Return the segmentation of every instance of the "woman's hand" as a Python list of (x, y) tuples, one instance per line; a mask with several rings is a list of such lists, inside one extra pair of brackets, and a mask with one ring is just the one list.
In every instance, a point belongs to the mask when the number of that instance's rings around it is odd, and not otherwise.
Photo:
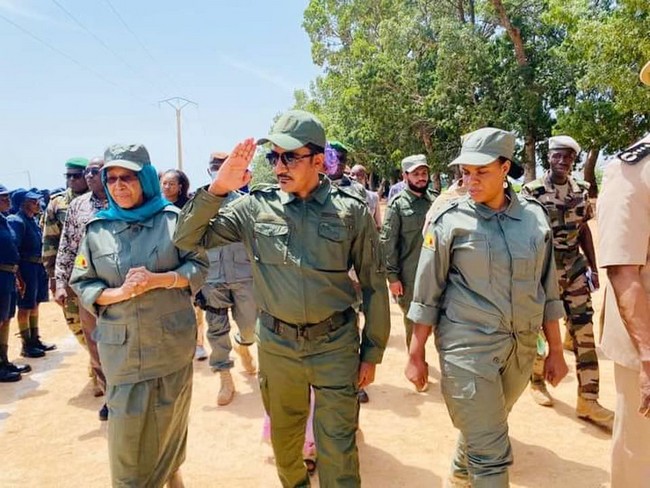
[(544, 379), (554, 387), (568, 374), (568, 368), (561, 350), (557, 351), (551, 350), (545, 360), (544, 365)]
[(148, 270), (144, 266), (132, 268), (127, 272), (125, 283), (132, 284), (136, 295), (139, 295), (159, 286), (156, 278), (159, 273), (154, 273)]

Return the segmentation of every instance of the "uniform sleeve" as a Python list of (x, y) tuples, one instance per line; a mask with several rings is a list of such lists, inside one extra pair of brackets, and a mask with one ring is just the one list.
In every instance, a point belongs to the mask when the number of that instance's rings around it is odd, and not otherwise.
[(636, 165), (629, 165), (616, 161), (606, 168), (602, 191), (599, 197), (597, 207), (597, 213), (599, 229), (599, 262), (602, 267), (621, 265), (645, 265), (647, 258), (647, 248), (650, 237), (650, 193), (647, 183), (644, 179), (642, 173), (643, 165), (650, 165), (650, 162), (641, 162)]
[(195, 250), (199, 248), (206, 249), (242, 241), (242, 230), (246, 223), (242, 216), (246, 214), (245, 201), (249, 199), (248, 195), (240, 197), (234, 204), (227, 205), (220, 213), (220, 210), (225, 203), (226, 197), (218, 197), (203, 189), (199, 189), (194, 196), (182, 209), (174, 235), (174, 241), (177, 247), (184, 250)]
[(182, 264), (175, 271), (189, 280), (192, 296), (196, 295), (201, 288), (206, 278), (209, 266), (209, 261), (206, 253), (203, 249), (197, 252), (193, 251), (185, 251), (179, 250), (179, 253)]
[(15, 236), (16, 246), (20, 253), (25, 232), (25, 227), (22, 221), (17, 218), (8, 218), (8, 223), (13, 231)]
[(78, 248), (78, 243), (71, 242), (69, 238), (71, 228), (75, 229), (78, 224), (77, 217), (76, 206), (71, 205), (69, 209), (61, 232), (61, 236), (56, 254), (54, 276), (56, 280), (56, 287), (59, 288), (65, 287), (69, 282), (72, 269)]
[(441, 299), (445, 290), (452, 255), (451, 248), (453, 241), (451, 232), (447, 231), (443, 218), (430, 223), (425, 235), (416, 273), (413, 298), (406, 317), (417, 323), (430, 326), (437, 325), (440, 313)]
[(98, 308), (95, 304), (97, 299), (105, 289), (109, 288), (108, 284), (98, 277), (93, 262), (93, 258), (88, 243), (89, 236), (86, 234), (81, 243), (74, 264), (69, 284), (79, 298), (81, 305), (86, 309), (90, 311), (96, 316), (98, 315)]
[(42, 256), (44, 266), (49, 278), (54, 278), (56, 257), (60, 242), (61, 232), (61, 225), (56, 218), (56, 205), (57, 199), (53, 199), (48, 205), (45, 212), (43, 238), (43, 243)]
[(401, 220), (399, 212), (394, 208), (395, 204), (387, 207), (380, 235), (381, 254), (383, 255), (385, 261), (386, 273), (388, 281), (392, 283), (399, 280), (401, 269), (399, 257), (399, 251), (398, 244), (401, 228)]
[(552, 232), (549, 228), (545, 237), (544, 246), (544, 258), (541, 277), (541, 282), (545, 292), (546, 300), (544, 306), (544, 323), (565, 317), (565, 311), (563, 302), (560, 298), (556, 266), (554, 256), (553, 241)]
[(365, 325), (362, 332), (361, 351), (361, 361), (377, 364), (381, 362), (390, 332), (390, 316), (388, 295), (375, 224), (365, 205), (360, 220), (360, 229), (353, 242), (351, 250), (354, 268), (357, 272), (362, 292), (362, 308), (365, 318)]
[(583, 193), (583, 197), (585, 202), (585, 214), (583, 222), (585, 223), (592, 219), (594, 216), (594, 211), (593, 206), (589, 197), (589, 192), (587, 188)]

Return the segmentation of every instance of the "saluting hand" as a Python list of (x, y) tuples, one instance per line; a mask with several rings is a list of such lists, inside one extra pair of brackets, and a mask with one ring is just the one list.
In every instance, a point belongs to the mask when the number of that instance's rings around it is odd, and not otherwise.
[(250, 182), (252, 176), (248, 168), (251, 161), (255, 153), (256, 146), (253, 138), (249, 138), (237, 144), (228, 157), (222, 164), (212, 182), (208, 190), (211, 193), (218, 196), (223, 196), (230, 192), (241, 188)]

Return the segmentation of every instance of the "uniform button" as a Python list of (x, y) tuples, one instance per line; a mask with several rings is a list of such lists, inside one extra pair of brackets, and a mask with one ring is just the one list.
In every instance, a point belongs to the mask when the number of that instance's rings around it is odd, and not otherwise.
[(500, 363), (500, 361), (499, 357), (494, 357), (492, 361), (494, 361), (492, 362), (496, 364)]

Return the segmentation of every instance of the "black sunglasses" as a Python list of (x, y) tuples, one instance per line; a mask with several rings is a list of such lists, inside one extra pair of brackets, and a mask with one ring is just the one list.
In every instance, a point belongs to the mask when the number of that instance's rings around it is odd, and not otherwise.
[(315, 155), (315, 153), (311, 153), (303, 155), (296, 155), (295, 153), (291, 152), (278, 153), (274, 151), (271, 151), (266, 154), (266, 158), (270, 165), (274, 167), (276, 166), (279, 159), (287, 168), (292, 169), (297, 165), (298, 161)]
[(95, 168), (89, 168), (85, 170), (85, 175), (90, 176), (95, 176), (100, 173), (101, 169), (99, 168), (93, 167)]
[(84, 173), (82, 172), (78, 173), (64, 173), (64, 177), (67, 179), (78, 179), (84, 176)]

